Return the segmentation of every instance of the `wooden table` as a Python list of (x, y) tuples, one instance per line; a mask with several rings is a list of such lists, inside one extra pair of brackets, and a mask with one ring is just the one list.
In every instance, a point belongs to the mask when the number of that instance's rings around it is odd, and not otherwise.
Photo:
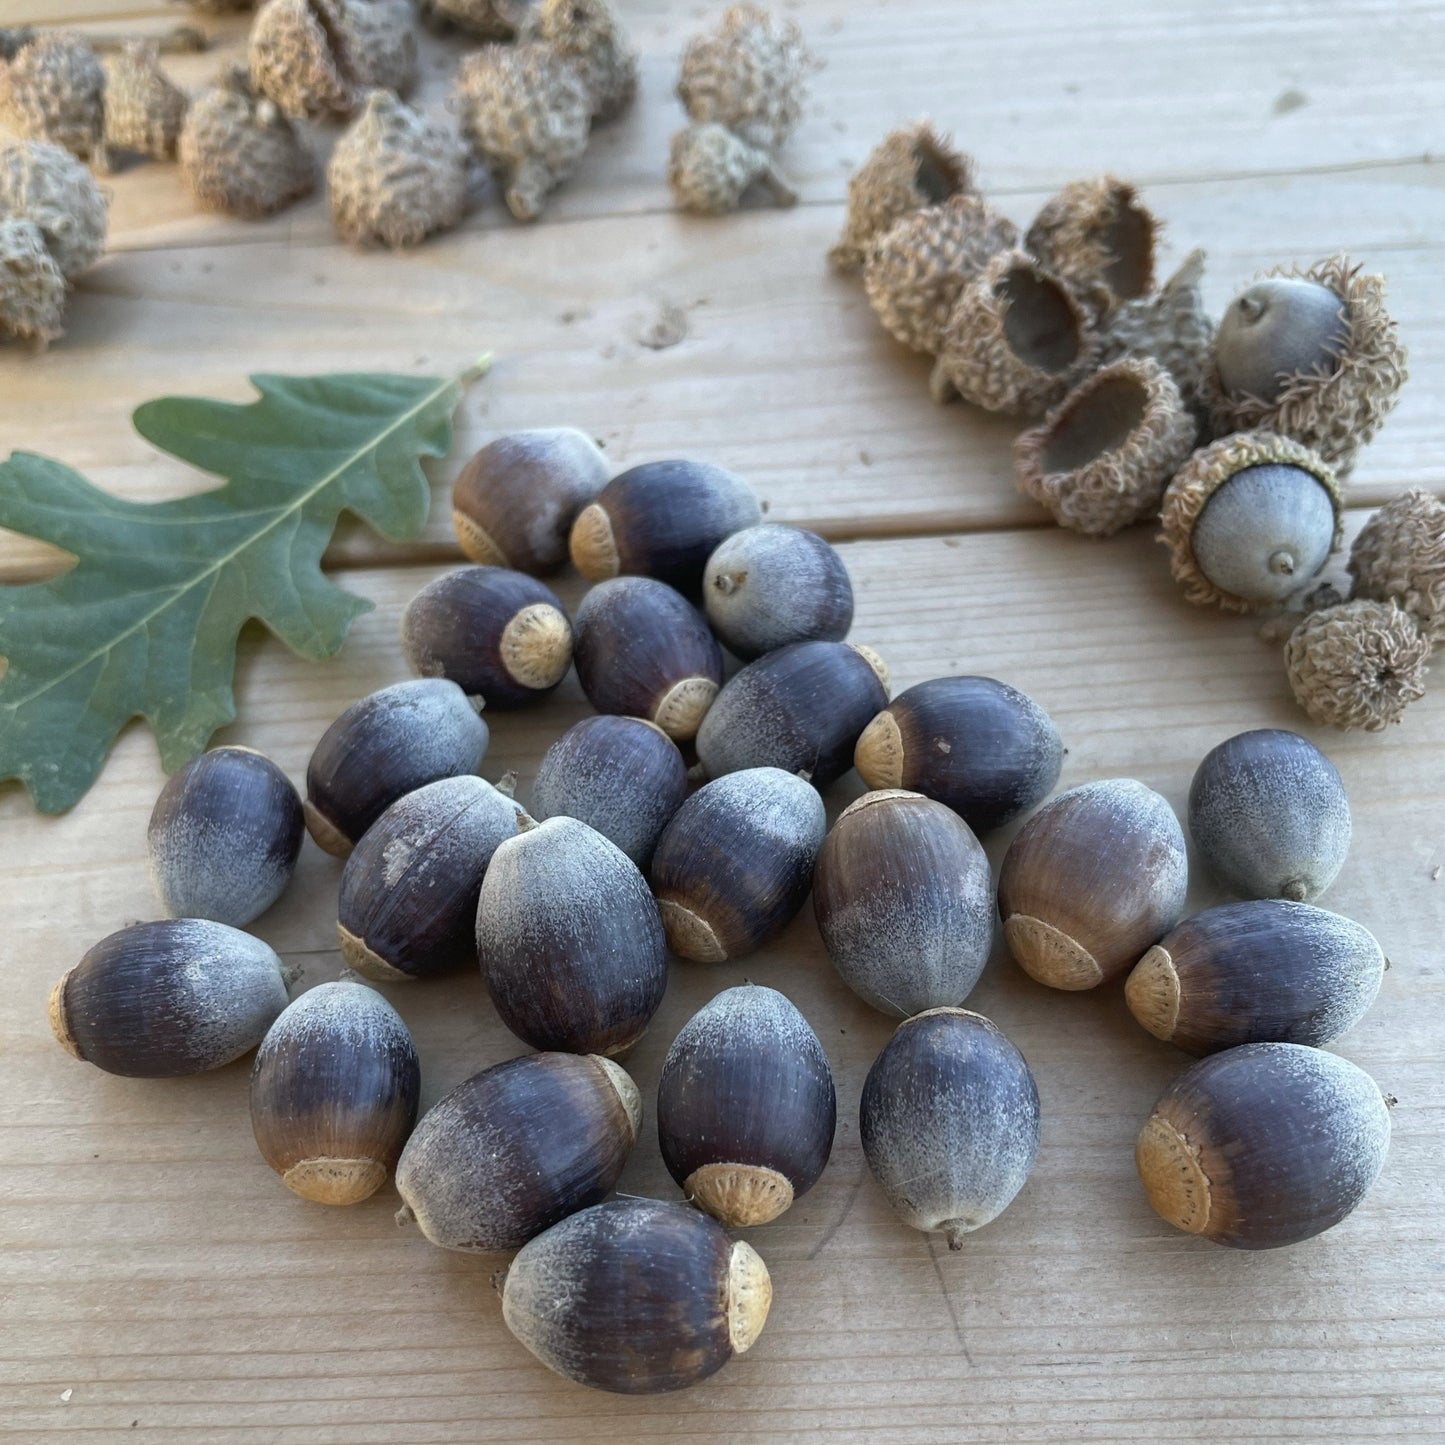
[[(320, 731), (350, 699), (403, 675), (396, 624), (406, 598), (456, 556), (444, 495), (461, 457), (502, 429), (568, 422), (599, 436), (618, 465), (667, 454), (704, 455), (749, 477), (779, 519), (811, 525), (841, 543), (858, 592), (857, 636), (885, 652), (898, 687), (954, 670), (1000, 675), (1042, 700), (1069, 746), (1062, 783), (1133, 774), (1182, 805), (1196, 761), (1226, 735), (1266, 724), (1305, 730), (1338, 761), (1355, 805), (1356, 845), (1327, 902), (1375, 930), (1393, 962), (1376, 1008), (1339, 1046), (1395, 1097), (1393, 1153), (1365, 1206), (1327, 1237), (1263, 1256), (1229, 1252), (1169, 1230), (1149, 1209), (1131, 1166), (1131, 1141), (1155, 1094), (1186, 1062), (1131, 1023), (1117, 988), (1071, 997), (1035, 987), (1000, 953), (970, 1001), (1014, 1037), (1037, 1072), (1045, 1116), (1038, 1168), (1014, 1206), (955, 1255), (895, 1222), (865, 1171), (854, 1110), (864, 1073), (891, 1030), (836, 980), (807, 915), (743, 966), (675, 966), (667, 1001), (631, 1065), (647, 1097), (674, 1031), (713, 992), (748, 977), (784, 988), (813, 1020), (836, 1070), (841, 1118), (834, 1156), (820, 1184), (783, 1219), (750, 1235), (776, 1280), (774, 1313), (755, 1351), (691, 1393), (639, 1401), (588, 1393), (545, 1372), (505, 1332), (489, 1279), (501, 1260), (445, 1254), (393, 1224), (391, 1190), (343, 1213), (291, 1198), (256, 1156), (247, 1119), (245, 1063), (188, 1082), (116, 1080), (64, 1057), (44, 1025), (48, 985), (102, 934), (155, 912), (144, 863), (144, 822), (162, 779), (150, 735), (131, 729), (91, 795), (65, 819), (39, 820), (14, 785), (0, 792), (5, 989), (0, 995), (0, 1433), (5, 1439), (295, 1445), (598, 1439), (1070, 1442), (1445, 1440), (1445, 1212), (1441, 1203), (1445, 683), (1383, 737), (1308, 729), (1257, 626), (1185, 604), (1146, 528), (1104, 544), (1056, 531), (1011, 485), (1010, 422), (928, 401), (925, 366), (882, 335), (855, 284), (827, 270), (849, 171), (893, 122), (927, 111), (955, 129), (1000, 205), (1022, 223), (1061, 181), (1107, 169), (1136, 179), (1169, 222), (1169, 256), (1206, 246), (1214, 307), (1262, 266), (1347, 249), (1384, 272), (1412, 353), (1413, 382), (1351, 484), (1351, 525), (1407, 484), (1445, 490), (1444, 181), (1445, 7), (1433, 0), (1110, 0), (1094, 6), (995, 0), (816, 0), (790, 6), (826, 65), (785, 164), (804, 196), (798, 208), (703, 222), (673, 215), (661, 178), (680, 43), (720, 6), (635, 0), (620, 7), (645, 55), (639, 106), (605, 132), (539, 226), (513, 225), (494, 204), (412, 255), (358, 254), (336, 244), (320, 200), (255, 226), (195, 214), (170, 168), (150, 165), (114, 178), (112, 252), (79, 284), (65, 339), (43, 358), (0, 349), (0, 441), (57, 456), (130, 498), (175, 496), (197, 476), (153, 454), (127, 423), (140, 400), (175, 392), (244, 399), (248, 371), (455, 370), (490, 348), (497, 367), (465, 400), (425, 541), (401, 549), (345, 527), (331, 554), (347, 585), (377, 602), (334, 665), (305, 667), (260, 632), (243, 640), (238, 721), (223, 737), (267, 750), (298, 780)], [(518, 1049), (471, 978), (388, 991), (413, 1029), (424, 1059), (424, 1101)], [(257, 929), (314, 983), (333, 977), (336, 862), (307, 845), (293, 889)], [(571, 681), (544, 713), (494, 717), (489, 773), (518, 768), (524, 793), (542, 750), (585, 706)], [(155, 0), (18, 0), (19, 18), (153, 33), (177, 17)], [(648, 1129), (622, 1183), (628, 1193), (676, 1197)], [(42, 547), (4, 537), (0, 579), (31, 579), (56, 565)], [(427, 43), (427, 97), (440, 101), (451, 51)], [(194, 87), (215, 68), (215, 52), (172, 65)], [(240, 23), (204, 21), (234, 52)]]

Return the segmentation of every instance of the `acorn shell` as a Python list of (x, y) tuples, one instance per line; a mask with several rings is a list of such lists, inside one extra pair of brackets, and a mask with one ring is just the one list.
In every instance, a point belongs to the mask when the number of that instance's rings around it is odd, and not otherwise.
[(114, 150), (134, 152), (159, 161), (174, 160), (181, 127), (189, 104), (188, 95), (171, 81), (159, 64), (159, 43), (145, 40), (126, 43), (119, 53), (102, 61), (105, 74), (104, 111), (106, 145)]
[(658, 1087), (658, 1136), (664, 1163), (689, 1200), (731, 1228), (755, 1226), (776, 1219), (816, 1182), (828, 1161), (836, 1125), (836, 1095), (828, 1060), (817, 1037), (799, 1010), (781, 992), (750, 984), (721, 991), (683, 1026), (665, 1057)]
[(1070, 183), (1044, 205), (1028, 231), (1023, 245), (1048, 269), (1085, 292), (1103, 312), (1111, 311), (1121, 303), (1148, 295), (1154, 288), (1156, 251), (1162, 225), (1143, 204), (1134, 185), (1108, 174)]
[(576, 68), (590, 97), (593, 123), (602, 123), (616, 118), (631, 105), (638, 85), (638, 54), (629, 44), (618, 16), (606, 0), (542, 0), (526, 8), (519, 30), (519, 41), (545, 43)]
[(428, 1240), (441, 1247), (472, 1252), (514, 1249), (564, 1218), (601, 1201), (614, 1187), (632, 1150), (641, 1122), (641, 1099), (635, 1084), (620, 1066), (608, 1058), (542, 1052), (505, 1061), (472, 1076), (446, 1094), (419, 1120), (396, 1167), (396, 1186), (404, 1202), (397, 1223), (415, 1222)]
[(1418, 488), (1392, 499), (1369, 520), (1353, 542), (1348, 567), (1354, 582), (1353, 596), (1381, 602), (1393, 601), (1418, 619), (1436, 641), (1445, 636), (1445, 502)]
[(47, 248), (43, 232), (28, 219), (0, 219), (0, 335), (11, 335), (32, 342), (42, 350), (48, 343), (64, 334), (63, 320), (70, 286)]
[(65, 31), (29, 34), (5, 63), (0, 61), (0, 115), (22, 137), (54, 144), (83, 161), (93, 161), (103, 170), (107, 160), (104, 141), (104, 97), (106, 77), (90, 43), (80, 35)]
[(1174, 1227), (1236, 1248), (1263, 1249), (1298, 1243), (1335, 1226), (1357, 1207), (1382, 1169), (1390, 1140), (1389, 1112), (1376, 1084), (1363, 1070), (1336, 1055), (1292, 1043), (1252, 1043), (1199, 1060), (1163, 1092), (1138, 1137), (1135, 1160), (1151, 1204)]
[(37, 141), (0, 141), (0, 214), (12, 219), (25, 218), (41, 233), (47, 251), (64, 278), (74, 278), (94, 263), (104, 252), (107, 228), (107, 198), (88, 169), (60, 146)]
[(680, 807), (659, 838), (651, 863), (652, 883), (671, 952), (700, 963), (734, 960), (752, 953), (783, 929), (801, 908), (810, 887), (815, 860), (826, 833), (826, 812), (816, 789), (800, 778), (769, 766), (736, 771), (703, 786)]
[(253, 1130), (262, 1156), (292, 1192), (319, 1203), (349, 1205), (369, 1197), (386, 1181), (416, 1120), (420, 1083), (419, 1061), (410, 1035), (395, 1009), (373, 989), (351, 982), (330, 982), (306, 992), (288, 1006), (271, 1027), (259, 1049), (251, 1075), (250, 1108)]
[(744, 141), (716, 122), (694, 122), (673, 135), (669, 149), (667, 180), (678, 208), (694, 214), (719, 215), (737, 210), (749, 190), (760, 185), (766, 187), (774, 203), (784, 207), (796, 204), (798, 196), (778, 171), (769, 153)]

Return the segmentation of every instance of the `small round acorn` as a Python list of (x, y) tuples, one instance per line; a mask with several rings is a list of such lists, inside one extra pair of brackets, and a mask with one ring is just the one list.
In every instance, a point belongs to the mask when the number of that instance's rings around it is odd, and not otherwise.
[(1353, 596), (1378, 602), (1393, 601), (1420, 621), (1436, 642), (1445, 636), (1445, 502), (1420, 489), (1414, 489), (1391, 500), (1369, 520), (1353, 542), (1348, 565), (1354, 583)]
[(973, 988), (987, 961), (994, 935), (995, 907), (989, 860), (968, 825), (952, 809), (913, 792), (890, 790), (870, 792), (846, 808), (830, 831), (819, 854), (813, 880), (813, 907), (827, 953), (847, 985), (874, 1008), (901, 1017), (961, 1003)]
[(1160, 1097), (1136, 1142), (1136, 1165), (1152, 1206), (1170, 1225), (1224, 1245), (1246, 1249), (1274, 1248), (1302, 1242), (1337, 1225), (1358, 1206), (1382, 1169), (1390, 1141), (1389, 1111), (1377, 1085), (1361, 1068), (1335, 1055), (1295, 1043), (1251, 1043), (1200, 1059), (1168, 1087)]
[(1025, 823), (1008, 849), (1000, 869), (998, 895), (1005, 939), (1015, 960), (1036, 981), (1063, 990), (1089, 989), (1122, 973), (1181, 918), (1187, 889), (1187, 861), (1183, 833), (1166, 799), (1133, 779), (1109, 779), (1083, 785), (1060, 794)]
[(1279, 898), (1310, 903), (1327, 889), (1343, 865), (1350, 846), (1352, 827), (1348, 799), (1338, 770), (1318, 748), (1296, 733), (1275, 729), (1261, 729), (1239, 734), (1214, 747), (1197, 768), (1189, 790), (1188, 831), (1210, 872), (1234, 893), (1246, 898)]
[(1043, 207), (1026, 235), (1025, 248), (1050, 270), (1088, 294), (1106, 312), (1129, 300), (1146, 296), (1153, 290), (1156, 250), (1161, 227), (1158, 221), (1142, 203), (1134, 185), (1109, 175), (1069, 183)]
[(703, 616), (687, 599), (667, 584), (646, 576), (623, 576), (598, 583), (586, 593), (576, 613), (575, 661), (582, 689), (598, 712), (644, 718), (678, 741), (693, 739), (724, 678), (722, 653)]
[(40, 232), (44, 245), (58, 270), (67, 279), (76, 277), (94, 263), (104, 251), (107, 229), (107, 200), (88, 168), (60, 146), (37, 141), (0, 141), (0, 216), (28, 221)]
[(321, 1204), (348, 1205), (362, 1201), (379, 1189), (396, 1163), (416, 1118), (420, 1085), (419, 1063), (411, 1036), (394, 1008), (374, 990), (353, 982), (329, 982), (301, 994), (274, 1022), (257, 1052), (250, 1083), (250, 1113), (257, 1144), (264, 1159), (294, 1193)]
[(402, 642), (409, 666), (421, 677), (446, 677), (493, 708), (511, 708), (539, 700), (555, 689), (572, 663), (573, 629), (561, 602), (543, 583), (523, 573), (499, 567), (469, 566), (445, 573), (422, 588), (407, 606), (402, 619)]
[(769, 153), (746, 142), (716, 122), (696, 122), (675, 133), (670, 144), (667, 181), (680, 210), (701, 215), (721, 215), (737, 210), (749, 188), (759, 184), (767, 188), (775, 204), (785, 207), (796, 204), (798, 197), (776, 168)]
[(962, 1250), (964, 1235), (995, 1220), (1019, 1193), (1033, 1167), (1039, 1143), (1039, 1099), (1032, 1073), (1020, 1052), (989, 1019), (961, 1008), (935, 1008), (902, 1022), (869, 1071), (860, 1100), (860, 1137), (868, 1167), (897, 1215), (908, 1225), (925, 1233), (943, 1232), (952, 1251)]
[(200, 754), (176, 772), (162, 789), (150, 817), (147, 836), (151, 882), (165, 913), (172, 918), (206, 918), (240, 928), (265, 912), (284, 893), (293, 873), (305, 830), (301, 800), (286, 775), (269, 758), (247, 747), (222, 747)]
[(770, 766), (734, 771), (703, 786), (679, 808), (660, 836), (651, 863), (651, 877), (670, 950), (680, 957), (701, 962), (735, 960), (752, 953), (783, 929), (801, 908), (810, 887), (816, 857), (826, 832), (826, 811), (816, 789), (800, 778)]
[(602, 1201), (615, 1185), (636, 1141), (642, 1114), (640, 1093), (627, 1073), (611, 1059), (564, 1053), (539, 1053), (499, 1063), (458, 1084), (420, 1119), (396, 1166), (396, 1187), (404, 1202), (397, 1223), (415, 1222), (427, 1239), (440, 1247), (471, 1252), (515, 1249), (569, 1215)]
[(1064, 745), (1051, 718), (1033, 698), (1009, 685), (987, 677), (963, 676), (930, 679), (905, 690), (871, 721), (858, 740), (854, 754), (856, 768), (869, 789), (905, 789), (939, 801), (959, 814), (975, 833), (983, 835), (1033, 808), (1052, 791), (1061, 770)]
[(1285, 1042), (1318, 1046), (1327, 1044), (1351, 1028), (1371, 1006), (1382, 982), (1385, 960), (1379, 945), (1367, 930), (1347, 918), (1304, 904), (1275, 899), (1262, 899), (1212, 907), (1182, 922), (1148, 951), (1129, 975), (1124, 993), (1131, 1012), (1147, 1031), (1192, 1053), (1205, 1054), (1251, 1042)]
[(836, 1096), (828, 1060), (815, 1034), (800, 1011), (782, 994), (769, 988), (746, 984), (720, 992), (683, 1026), (665, 1057), (658, 1087), (658, 1134), (664, 1164), (689, 1199), (731, 1229), (759, 1225), (777, 1218), (816, 1182), (829, 1159), (836, 1125)]
[(502, 1282), (504, 1320), (512, 1334), (548, 1367), (579, 1384), (620, 1394), (654, 1394), (681, 1389), (707, 1378), (753, 1345), (764, 1327), (772, 1297), (771, 1281), (763, 1261), (747, 1243), (733, 1241), (715, 1220), (688, 1205), (638, 1198), (604, 1202), (564, 1220), (522, 1247)]

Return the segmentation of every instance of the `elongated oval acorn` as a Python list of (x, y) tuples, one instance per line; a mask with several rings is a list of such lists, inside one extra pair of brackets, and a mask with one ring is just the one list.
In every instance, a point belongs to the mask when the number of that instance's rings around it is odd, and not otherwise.
[(1231, 890), (1247, 898), (1281, 898), (1309, 903), (1327, 889), (1346, 860), (1352, 835), (1351, 813), (1341, 775), (1321, 750), (1300, 735), (1281, 729), (1259, 729), (1236, 735), (1210, 750), (1195, 772), (1189, 793), (1188, 831), (1210, 872)]
[(1126, 980), (1126, 1002), (1139, 1023), (1153, 1035), (1198, 1055), (1253, 1042), (1285, 1042), (1317, 1046), (1331, 1042), (1357, 1023), (1376, 998), (1386, 965), (1380, 946), (1367, 930), (1347, 918), (1304, 904), (1271, 898), (1212, 907), (1182, 922), (1144, 955)]
[(725, 684), (699, 727), (696, 746), (704, 772), (712, 779), (742, 769), (769, 767), (806, 775), (816, 788), (823, 789), (849, 770), (858, 736), (888, 701), (886, 664), (871, 649), (852, 643), (812, 641), (790, 644), (766, 654), (744, 667)]
[(925, 1233), (943, 1232), (952, 1251), (963, 1248), (963, 1235), (991, 1222), (1011, 1203), (1025, 1183), (1034, 1164), (1039, 1142), (1039, 1101), (1034, 1078), (1021, 1053), (993, 1023), (979, 1014), (956, 1008), (938, 1008), (903, 1021), (869, 1070), (860, 1100), (860, 1139), (869, 1168), (894, 1210), (908, 1225)]
[(284, 892), (293, 873), (305, 830), (301, 800), (285, 773), (263, 754), (244, 747), (222, 747), (200, 754), (171, 776), (158, 798), (149, 821), (147, 840), (152, 885), (167, 916), (203, 918), (240, 927), (264, 913)]
[(691, 740), (721, 686), (723, 674), (722, 652), (699, 611), (671, 586), (650, 577), (628, 576), (602, 581), (588, 591), (577, 611), (575, 653), (579, 682), (598, 712), (645, 718), (677, 741)]
[(651, 863), (651, 877), (669, 948), (680, 957), (704, 963), (745, 957), (782, 930), (802, 907), (810, 886), (816, 857), (826, 832), (826, 812), (816, 789), (803, 779), (775, 768), (742, 769), (706, 784), (683, 803), (660, 837)]
[(1006, 853), (1000, 871), (998, 894), (1005, 938), (1016, 962), (1039, 983), (1066, 990), (1089, 989), (1125, 971), (1182, 916), (1187, 888), (1186, 848), (1180, 824), (1165, 798), (1134, 779), (1110, 779), (1079, 786), (1058, 796), (1025, 823)]
[(348, 859), (340, 883), (337, 929), (340, 949), (349, 966), (366, 977), (383, 982), (435, 976), (475, 960), (475, 916), (483, 875), (498, 845), (519, 833), (527, 816), (513, 800), (479, 777), (468, 775), (431, 783), (395, 802), (367, 832)]
[(441, 1247), (472, 1252), (515, 1249), (559, 1221), (604, 1199), (617, 1182), (641, 1128), (641, 1097), (629, 1075), (611, 1059), (566, 1053), (539, 1053), (502, 1062), (467, 1079), (438, 1101), (418, 1122), (396, 1167), (396, 1186), (404, 1202), (397, 1223), (415, 1222), (429, 1241)]
[(923, 794), (953, 809), (978, 834), (1000, 827), (1038, 804), (1055, 787), (1062, 764), (1063, 746), (1057, 728), (1042, 707), (1025, 693), (988, 677), (963, 676), (930, 679), (905, 690), (871, 721), (860, 736), (854, 753), (857, 770), (870, 789), (902, 789)]
[(664, 1164), (690, 1200), (729, 1227), (749, 1227), (776, 1219), (818, 1180), (830, 1156), (836, 1124), (836, 1095), (827, 1057), (803, 1014), (782, 994), (765, 986), (745, 985), (720, 992), (682, 1027), (665, 1058), (658, 1087), (658, 1133)]
[(354, 982), (328, 982), (306, 992), (289, 1005), (270, 1028), (256, 1056), (250, 1084), (250, 1110), (254, 1134), (262, 1156), (289, 1189), (304, 1198), (326, 1204), (349, 1205), (371, 1196), (385, 1181), (399, 1157), (416, 1118), (420, 1085), (419, 1061), (410, 1034), (396, 1010), (375, 990)]
[(424, 678), (399, 683), (366, 696), (347, 709), (330, 726), (315, 748), (307, 770), (306, 824), (315, 842), (328, 852), (344, 858), (383, 811), (399, 798), (441, 778), (477, 773), (487, 748), (490, 730), (462, 689), (445, 678)]
[(1333, 1054), (1291, 1042), (1246, 1044), (1197, 1061), (1163, 1092), (1137, 1138), (1136, 1164), (1152, 1207), (1175, 1227), (1225, 1245), (1249, 1250), (1295, 1244), (1332, 1228), (1357, 1208), (1382, 1169), (1390, 1141), (1389, 1111), (1377, 1085), (1361, 1068)]
[(580, 720), (550, 746), (540, 763), (533, 787), (529, 812), (538, 821), (560, 816), (571, 817), (589, 825), (619, 847), (640, 868), (645, 868), (661, 833), (688, 794), (687, 766), (677, 746), (658, 725), (635, 717), (601, 715)]
[(198, 1073), (225, 1065), (255, 1048), (288, 1002), (287, 985), (294, 976), (266, 943), (233, 927), (207, 920), (176, 919), (131, 925), (103, 939), (57, 982), (49, 998), (49, 1020), (57, 1039), (71, 1054), (112, 1074), (136, 1077), (168, 1077)]
[(588, 581), (598, 582), (623, 574), (655, 577), (693, 598), (698, 595), (707, 559), (724, 537), (762, 521), (758, 499), (744, 480), (718, 466), (687, 460), (667, 460), (638, 465), (615, 476), (577, 517), (568, 544), (574, 565)]
[(556, 688), (572, 663), (572, 626), (559, 600), (544, 584), (527, 574), (500, 567), (474, 566), (447, 572), (422, 588), (407, 606), (402, 621), (402, 644), (410, 667), (420, 676), (449, 678), (470, 695), (481, 696), (490, 707), (510, 708), (541, 699)]
[(476, 915), (476, 942), (483, 976), (503, 1023), (536, 1049), (617, 1056), (637, 1043), (661, 1001), (667, 979), (664, 937), (656, 903), (636, 865), (607, 838), (576, 819), (561, 817), (547, 820), (499, 845), (483, 879)]
[(564, 1220), (525, 1245), (508, 1268), (502, 1287), (504, 1321), (517, 1340), (552, 1370), (580, 1384), (621, 1394), (652, 1394), (681, 1389), (705, 1379), (755, 1343), (764, 1326), (772, 1299), (772, 1284), (764, 1262), (747, 1243), (732, 1241), (718, 1222), (688, 1205), (641, 1199), (604, 1202)]
[(847, 807), (830, 830), (818, 856), (813, 882), (813, 907), (826, 950), (843, 980), (866, 1002), (886, 1013), (906, 1017), (934, 1008), (958, 1005), (970, 993), (986, 964), (994, 936), (995, 902), (988, 858), (969, 826), (952, 810), (917, 793), (889, 790), (871, 792)]

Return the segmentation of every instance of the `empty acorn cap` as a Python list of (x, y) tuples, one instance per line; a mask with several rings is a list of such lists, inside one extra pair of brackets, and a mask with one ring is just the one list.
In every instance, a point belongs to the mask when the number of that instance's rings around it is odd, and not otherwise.
[(1393, 499), (1375, 514), (1355, 539), (1348, 562), (1356, 597), (1380, 601), (1393, 601), (1420, 620), (1438, 642), (1445, 633), (1445, 502), (1418, 488)]

